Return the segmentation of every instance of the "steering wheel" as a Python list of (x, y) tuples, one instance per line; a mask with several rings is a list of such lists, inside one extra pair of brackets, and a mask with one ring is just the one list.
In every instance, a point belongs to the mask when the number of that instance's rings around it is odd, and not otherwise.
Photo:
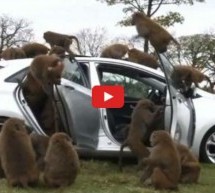
[(158, 90), (154, 89), (151, 89), (151, 92), (150, 90), (147, 96), (147, 99), (149, 99), (155, 103), (156, 104), (161, 104), (162, 102), (161, 98), (162, 100), (162, 93)]

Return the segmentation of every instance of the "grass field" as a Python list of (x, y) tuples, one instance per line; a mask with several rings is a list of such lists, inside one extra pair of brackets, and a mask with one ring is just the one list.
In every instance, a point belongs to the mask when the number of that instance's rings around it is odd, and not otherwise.
[[(45, 187), (41, 181), (37, 187), (24, 189), (20, 188), (12, 188), (8, 186), (5, 179), (0, 180), (0, 193), (62, 193), (124, 193), (146, 193), (169, 192), (167, 191), (157, 191), (149, 187), (145, 187), (139, 183), (140, 172), (137, 172), (136, 168), (134, 164), (130, 164), (125, 166), (123, 172), (119, 172), (118, 168), (116, 163), (112, 161), (100, 161), (86, 160), (81, 162), (81, 170), (79, 175), (75, 183), (69, 187), (65, 188), (55, 189), (50, 189)], [(179, 185), (179, 193), (215, 193), (215, 165), (210, 164), (202, 164), (202, 169), (199, 184), (193, 185)]]

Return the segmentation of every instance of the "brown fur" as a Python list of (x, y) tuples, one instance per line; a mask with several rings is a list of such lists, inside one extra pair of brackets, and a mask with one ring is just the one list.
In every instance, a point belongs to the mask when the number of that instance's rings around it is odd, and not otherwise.
[(37, 118), (41, 126), (47, 134), (51, 134), (55, 131), (59, 131), (58, 127), (59, 125), (57, 117), (56, 110), (55, 106), (53, 102), (53, 84), (60, 84), (61, 73), (62, 73), (64, 66), (61, 60), (57, 56), (53, 55), (49, 56), (50, 55), (41, 55), (36, 57), (35, 57), (30, 66), (30, 70), (28, 74), (26, 79), (22, 85), (24, 95), (30, 107)]
[(25, 44), (22, 48), (23, 49), (25, 53), (27, 58), (33, 58), (39, 55), (46, 54), (47, 54), (49, 50), (50, 49), (45, 46), (45, 45), (38, 43), (27, 43), (29, 44)]
[(151, 101), (147, 99), (141, 99), (137, 104), (134, 109), (132, 113), (131, 122), (126, 140), (122, 143), (120, 150), (119, 157), (119, 163), (120, 171), (122, 168), (122, 154), (124, 147), (129, 146), (129, 147), (134, 154), (139, 158), (139, 160), (149, 155), (149, 152), (145, 145), (147, 145), (147, 141), (149, 138), (154, 128), (151, 128), (151, 125), (159, 118), (162, 113), (161, 108), (157, 108), (155, 104)]
[(26, 58), (26, 55), (24, 51), (20, 48), (16, 48), (10, 47), (12, 48), (8, 48), (4, 50), (1, 54), (1, 58), (3, 58), (5, 60), (10, 60), (15, 59)]
[(173, 80), (176, 87), (178, 88), (182, 88), (186, 90), (190, 88), (193, 82), (198, 88), (198, 83), (200, 83), (204, 80), (207, 80), (209, 83), (212, 91), (213, 89), (213, 87), (211, 82), (209, 78), (210, 77), (208, 77), (196, 69), (191, 66), (188, 66), (183, 65), (179, 66), (175, 66), (171, 76)]
[(30, 134), (32, 144), (34, 149), (34, 151), (36, 155), (36, 160), (38, 168), (41, 171), (43, 171), (45, 166), (44, 158), (46, 153), (47, 147), (48, 149), (49, 137), (47, 136), (40, 135), (36, 133), (31, 132), (33, 133)]
[(180, 181), (183, 183), (197, 183), (200, 175), (200, 171), (201, 169), (200, 164), (197, 158), (196, 158), (188, 147), (182, 144), (176, 143), (176, 146), (180, 156), (182, 170), (181, 173)]
[(154, 131), (151, 136), (150, 139), (152, 147), (150, 154), (148, 158), (144, 158), (141, 163), (145, 168), (141, 177), (141, 183), (145, 182), (146, 179), (151, 178), (151, 182), (153, 186), (157, 189), (177, 189), (177, 185), (179, 181), (181, 172), (181, 168), (179, 155), (175, 145), (168, 132), (164, 131)]
[(75, 180), (77, 176), (80, 166), (78, 155), (72, 144), (72, 142), (70, 138), (67, 134), (63, 133), (56, 133), (52, 135), (50, 139), (49, 144), (45, 158), (44, 180), (47, 185), (51, 187), (55, 187), (66, 186), (72, 184)]
[(172, 37), (172, 35), (161, 26), (157, 23), (153, 21), (143, 13), (139, 12), (135, 12), (132, 16), (132, 25), (135, 25), (139, 36), (149, 40), (151, 44), (155, 49), (157, 51), (161, 53), (165, 52), (167, 51), (167, 47), (171, 40), (174, 41), (179, 47), (179, 43)]
[(123, 56), (127, 53), (129, 49), (127, 45), (116, 43), (118, 44), (113, 44), (109, 46), (108, 46), (102, 51), (101, 56), (102, 57), (107, 58), (122, 59)]
[(27, 75), (26, 79), (24, 81), (21, 85), (23, 89), (23, 93), (27, 102), (31, 109), (35, 114), (39, 114), (44, 106), (47, 99), (47, 96), (43, 89), (42, 85), (38, 83), (38, 81), (34, 78), (30, 72)]
[(128, 59), (129, 61), (145, 65), (145, 66), (150, 67), (154, 69), (156, 69), (160, 66), (159, 65), (156, 59), (156, 58), (151, 55), (134, 48), (128, 51), (128, 57), (129, 55)]
[(0, 179), (3, 178), (5, 178), (5, 174), (3, 169), (2, 166), (1, 161), (1, 157), (0, 160)]
[(36, 57), (35, 57), (31, 64), (30, 68), (30, 72), (34, 79), (40, 84), (41, 84), (44, 90), (47, 94), (52, 94), (52, 88), (54, 84), (60, 84), (61, 79), (61, 75), (64, 68), (64, 64), (62, 62), (60, 58), (54, 55), (48, 56), (50, 55), (41, 55)]
[(63, 47), (54, 45), (51, 49), (49, 53), (49, 55), (56, 54), (58, 57), (63, 58), (65, 57), (66, 53), (65, 54), (66, 51)]
[(37, 183), (39, 175), (39, 173), (36, 166), (35, 157), (34, 151), (29, 137), (26, 128), (24, 121), (16, 118), (9, 118), (4, 124), (2, 130), (0, 138), (0, 146), (1, 160), (2, 166), (6, 176), (8, 182), (11, 186), (15, 186), (20, 185), (24, 187)]
[(46, 101), (45, 106), (44, 104), (43, 110), (40, 115), (39, 118), (41, 126), (45, 131), (47, 135), (51, 135), (55, 132), (59, 131), (63, 128), (60, 127), (62, 126), (58, 114), (55, 104), (52, 98), (49, 97)]
[(58, 33), (50, 31), (48, 31), (43, 34), (43, 37), (47, 43), (49, 43), (51, 47), (56, 46), (54, 45), (59, 46), (60, 46), (64, 48), (68, 53), (74, 55), (74, 53), (70, 50), (70, 46), (72, 43), (74, 38), (75, 42), (76, 41), (79, 53), (81, 53), (80, 44), (78, 38), (76, 36), (63, 34)]

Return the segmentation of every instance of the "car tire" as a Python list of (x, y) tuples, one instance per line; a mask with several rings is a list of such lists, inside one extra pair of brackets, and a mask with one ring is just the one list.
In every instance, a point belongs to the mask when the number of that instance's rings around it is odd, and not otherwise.
[[(200, 152), (200, 161), (208, 163), (212, 163), (215, 164), (215, 128), (210, 129), (208, 132), (207, 132), (203, 138), (202, 143), (201, 141)], [(214, 157), (213, 157), (208, 154), (213, 153), (214, 155)]]

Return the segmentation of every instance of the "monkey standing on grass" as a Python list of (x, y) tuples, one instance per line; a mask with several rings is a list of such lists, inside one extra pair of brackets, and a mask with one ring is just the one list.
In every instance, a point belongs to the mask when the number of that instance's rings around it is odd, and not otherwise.
[(149, 155), (149, 151), (146, 146), (149, 138), (154, 129), (158, 129), (156, 128), (152, 128), (151, 125), (153, 125), (159, 118), (159, 121), (161, 116), (162, 118), (163, 111), (163, 107), (158, 107), (151, 101), (147, 99), (141, 99), (137, 104), (134, 109), (132, 113), (130, 126), (129, 127), (128, 135), (124, 142), (122, 143), (119, 154), (119, 167), (121, 171), (122, 169), (122, 154), (124, 147), (129, 146), (129, 147), (133, 153), (137, 156), (139, 160)]
[(196, 158), (188, 147), (182, 144), (176, 143), (176, 147), (179, 153), (181, 164), (182, 172), (181, 170), (180, 182), (185, 183), (197, 183), (199, 178), (201, 169), (200, 164), (197, 158)]
[(34, 185), (38, 180), (39, 176), (39, 172), (36, 165), (35, 154), (31, 142), (29, 135), (28, 135), (24, 121), (16, 118), (10, 118), (5, 121), (4, 125), (3, 125), (0, 137), (0, 147), (1, 163), (8, 182), (12, 186), (19, 186), (26, 187), (30, 185)]
[(71, 138), (65, 133), (61, 132), (52, 135), (50, 139), (47, 151), (45, 157), (45, 161), (44, 180), (45, 182), (48, 186), (53, 187), (67, 186), (73, 184), (78, 174), (80, 167), (80, 165), (78, 155), (75, 149), (72, 144)]
[(149, 157), (143, 159), (141, 163), (141, 164), (144, 168), (144, 170), (140, 180), (143, 184), (149, 177), (151, 180), (151, 182), (153, 186), (157, 189), (177, 189), (177, 186), (179, 182), (181, 171), (181, 167), (179, 154), (175, 145), (168, 132), (159, 130), (161, 131), (154, 131), (151, 135), (150, 140), (152, 147)]
[(30, 135), (31, 140), (35, 154), (36, 154), (36, 162), (39, 170), (42, 171), (44, 170), (45, 164), (44, 159), (48, 145), (49, 141), (49, 137), (47, 136), (40, 135), (36, 133), (32, 132)]

